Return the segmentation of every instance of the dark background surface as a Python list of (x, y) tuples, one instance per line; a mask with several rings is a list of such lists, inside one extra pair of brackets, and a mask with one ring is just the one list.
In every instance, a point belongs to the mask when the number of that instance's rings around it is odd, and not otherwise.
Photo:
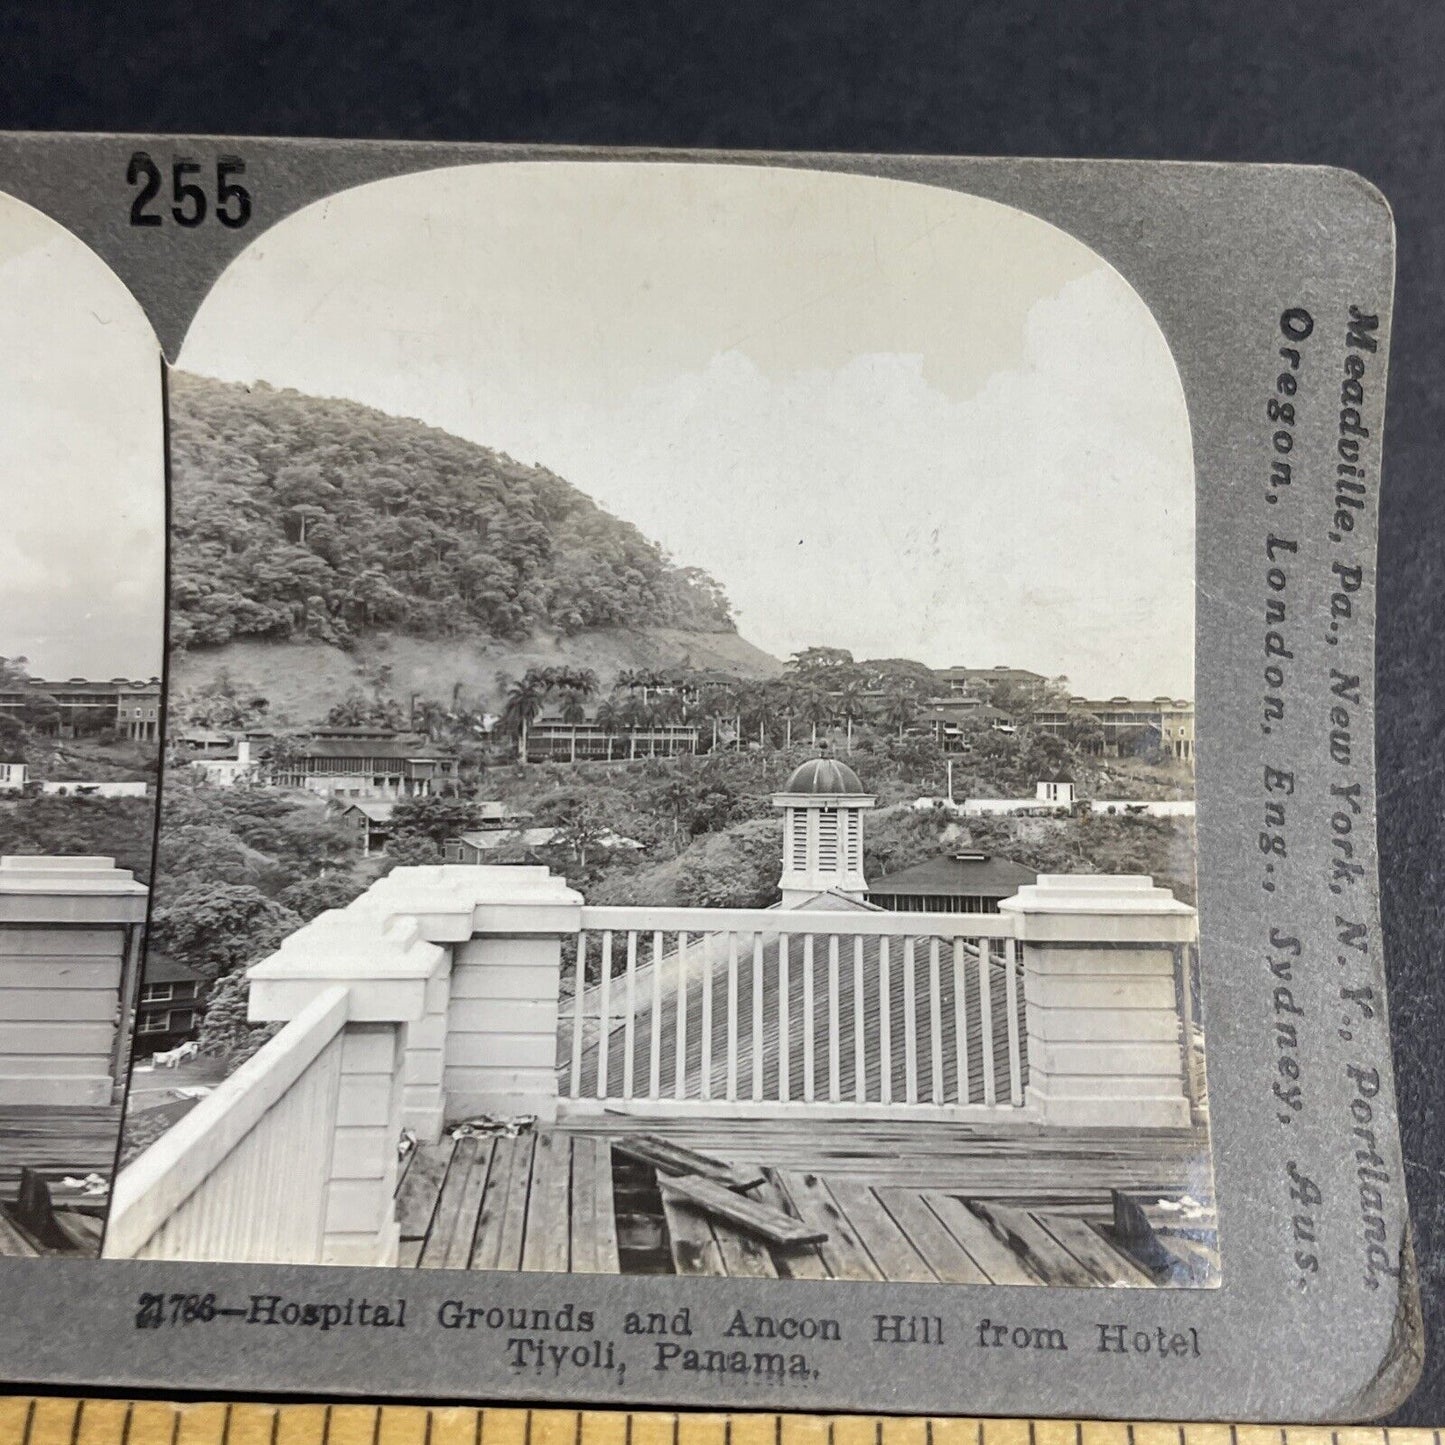
[(1072, 0), (918, 0), (914, 3), (605, 3), (601, 0), (476, 0), (470, 4), (211, 4), (83, 3), (0, 4), (0, 128), (174, 132), (1303, 162), (1349, 166), (1377, 183), (1393, 204), (1400, 236), (1382, 518), (1378, 680), (1382, 879), (1402, 1127), (1430, 1343), (1424, 1380), (1398, 1423), (1445, 1424), (1445, 1131), (1435, 1121), (1445, 1107), (1445, 980), (1439, 976), (1445, 928), (1435, 869), (1445, 831), (1445, 646), (1444, 502), (1436, 485), (1435, 443), (1445, 412), (1445, 81), (1445, 6), (1429, 0), (1361, 4), (1154, 0), (1125, 5)]

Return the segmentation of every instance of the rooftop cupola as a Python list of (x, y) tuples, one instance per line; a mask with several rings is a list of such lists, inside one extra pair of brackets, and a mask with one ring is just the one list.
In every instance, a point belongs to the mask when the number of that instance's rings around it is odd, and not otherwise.
[(795, 770), (781, 791), (773, 795), (773, 805), (784, 812), (784, 855), (780, 883), (782, 907), (793, 907), (829, 890), (863, 900), (869, 890), (863, 870), (862, 813), (875, 805), (875, 796), (866, 793), (856, 773), (846, 764), (827, 756), (807, 761)]

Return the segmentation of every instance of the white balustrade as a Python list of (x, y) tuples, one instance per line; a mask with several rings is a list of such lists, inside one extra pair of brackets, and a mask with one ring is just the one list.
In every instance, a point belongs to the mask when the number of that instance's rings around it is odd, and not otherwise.
[(563, 1109), (764, 1114), (781, 1109), (870, 1114), (882, 1108), (918, 1112), (1021, 1108), (1028, 1080), (1020, 954), (1008, 916), (799, 911), (583, 907), (561, 1008), (561, 1102)]

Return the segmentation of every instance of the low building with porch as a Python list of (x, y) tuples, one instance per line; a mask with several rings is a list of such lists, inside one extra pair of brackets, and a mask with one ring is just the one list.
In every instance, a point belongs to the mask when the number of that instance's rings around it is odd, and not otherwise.
[(1143, 876), (1041, 876), (984, 914), (887, 912), (869, 901), (861, 829), (872, 798), (847, 766), (825, 758), (800, 768), (773, 800), (785, 816), (779, 903), (759, 910), (592, 906), (544, 867), (398, 867), (346, 908), (321, 915), (249, 970), (251, 1019), (283, 1025), (275, 1037), (120, 1176), (106, 1242), (107, 1256), (597, 1272), (660, 1269), (692, 1274), (1092, 1285), (1203, 1282), (1216, 1257), (1181, 1241), (1172, 1274), (1138, 1262), (1110, 1219), (1210, 1191), (1206, 1117), (1190, 1069), (1185, 957), (1196, 944), (1195, 911)]
[(1037, 881), (1036, 872), (1010, 859), (970, 849), (926, 860), (895, 873), (878, 878), (869, 886), (869, 902), (890, 912), (997, 914), (1002, 901)]

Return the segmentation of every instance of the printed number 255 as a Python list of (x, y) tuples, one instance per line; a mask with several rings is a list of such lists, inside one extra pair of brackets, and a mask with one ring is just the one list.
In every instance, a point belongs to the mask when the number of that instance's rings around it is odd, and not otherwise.
[[(175, 158), (171, 165), (171, 216), (175, 223), (186, 229), (198, 227), (205, 221), (211, 204), (206, 190), (194, 179), (202, 170), (200, 163), (187, 158)], [(234, 229), (244, 226), (251, 218), (252, 204), (250, 192), (234, 178), (245, 173), (245, 162), (238, 157), (224, 156), (217, 160), (214, 217), (224, 226)], [(126, 173), (127, 184), (139, 187), (130, 207), (130, 222), (133, 226), (156, 227), (163, 225), (163, 215), (150, 208), (162, 190), (162, 171), (147, 152), (137, 151), (131, 156)]]

